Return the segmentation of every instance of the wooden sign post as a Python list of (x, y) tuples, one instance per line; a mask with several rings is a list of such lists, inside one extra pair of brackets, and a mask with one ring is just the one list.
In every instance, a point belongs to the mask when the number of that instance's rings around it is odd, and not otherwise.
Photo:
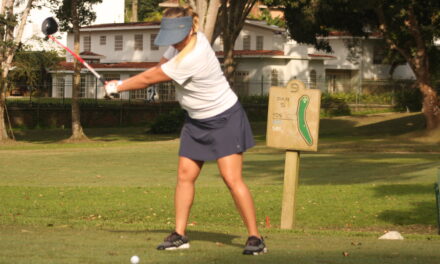
[(292, 229), (295, 223), (295, 214), (296, 192), (298, 182), (300, 158), (300, 151), (317, 151), (318, 141), (321, 92), (315, 89), (306, 89), (304, 83), (298, 80), (293, 80), (288, 83), (286, 87), (270, 87), (269, 98), (267, 130), (267, 146), (286, 150), (285, 162), (283, 195), (281, 219), (281, 229)]

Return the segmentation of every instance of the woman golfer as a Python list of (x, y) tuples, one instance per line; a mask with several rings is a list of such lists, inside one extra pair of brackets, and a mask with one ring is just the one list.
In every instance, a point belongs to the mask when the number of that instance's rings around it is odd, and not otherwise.
[(243, 152), (255, 145), (249, 122), (244, 111), (235, 94), (226, 80), (214, 51), (203, 33), (198, 32), (198, 16), (189, 8), (178, 7), (167, 9), (161, 22), (160, 32), (155, 40), (155, 45), (168, 47), (158, 65), (124, 81), (112, 81), (106, 84), (106, 90), (108, 94), (145, 88), (153, 84), (173, 80), (178, 84), (176, 88), (176, 96), (182, 108), (188, 113), (181, 132), (180, 143), (177, 184), (175, 192), (175, 232), (171, 233), (156, 249), (165, 250), (189, 248), (189, 239), (184, 235), (194, 197), (195, 182), (205, 161), (216, 160), (221, 174), (232, 195), (238, 210), (247, 228), (249, 236), (242, 254), (259, 254), (267, 251), (263, 240), (257, 229), (255, 211), (252, 197), (247, 185), (243, 182), (242, 175)]

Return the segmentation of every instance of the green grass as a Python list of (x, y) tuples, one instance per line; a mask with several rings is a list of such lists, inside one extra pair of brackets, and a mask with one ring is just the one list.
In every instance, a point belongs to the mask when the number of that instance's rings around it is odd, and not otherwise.
[[(383, 114), (379, 115), (325, 119), (321, 123), (320, 151), (316, 153), (302, 153), (295, 230), (279, 230), (284, 162), (284, 152), (264, 147), (264, 123), (253, 123), (258, 145), (245, 154), (244, 177), (252, 191), (256, 203), (258, 224), (266, 238), (271, 253), (257, 258), (247, 258), (240, 255), (246, 232), (235, 209), (229, 193), (218, 173), (216, 163), (210, 162), (205, 165), (197, 183), (196, 197), (190, 219), (189, 234), (192, 244), (192, 250), (176, 252), (156, 252), (155, 247), (173, 227), (173, 194), (175, 182), (178, 142), (177, 135), (147, 135), (142, 128), (87, 129), (87, 133), (93, 141), (74, 144), (59, 142), (69, 137), (69, 130), (16, 130), (18, 142), (0, 146), (0, 263), (129, 263), (130, 255), (139, 254), (143, 263), (439, 263), (440, 258), (435, 206), (434, 186), (440, 161), (440, 147), (438, 143), (420, 142), (408, 135), (420, 128), (420, 115)], [(398, 230), (406, 237), (405, 241), (382, 241), (376, 239), (386, 230)], [(266, 227), (266, 216), (270, 218), (271, 228)]]

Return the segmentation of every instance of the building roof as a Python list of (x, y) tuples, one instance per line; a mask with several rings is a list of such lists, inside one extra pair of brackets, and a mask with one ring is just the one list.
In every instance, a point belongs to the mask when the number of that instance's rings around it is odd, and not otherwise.
[(337, 57), (331, 55), (321, 54), (308, 54), (309, 57), (317, 59), (336, 59)]
[[(342, 31), (331, 31), (328, 36), (322, 38), (332, 38), (330, 39), (339, 38), (347, 38), (360, 37), (358, 36), (354, 36), (348, 32)], [(368, 37), (371, 38), (382, 38), (382, 34), (379, 32), (371, 32)]]
[(128, 23), (117, 23), (99, 24), (81, 27), (80, 31), (101, 31), (105, 30), (126, 29), (133, 29), (148, 28), (152, 28), (159, 29), (160, 27), (160, 22), (132, 22)]
[[(152, 67), (158, 64), (158, 62), (123, 62), (119, 63), (104, 63), (90, 64), (90, 66), (96, 70), (117, 69), (147, 69)], [(59, 63), (60, 69), (59, 67), (58, 71), (73, 71), (73, 62), (66, 62), (64, 61)], [(83, 65), (80, 67), (85, 68)]]
[[(302, 59), (321, 60), (336, 59), (336, 57), (334, 56), (329, 55), (325, 54), (307, 54), (308, 58), (294, 57), (285, 54), (284, 51), (280, 50), (234, 50), (233, 53), (236, 58), (244, 57), (247, 58), (260, 58), (264, 57), (269, 58), (294, 59)], [(224, 57), (224, 52), (222, 51), (217, 51), (216, 54), (219, 57)]]
[(79, 54), (80, 55), (84, 57), (106, 57), (103, 55), (99, 54), (89, 51), (84, 51)]
[[(243, 56), (260, 56), (258, 57), (265, 56), (269, 57), (276, 56), (284, 56), (284, 51), (278, 50), (234, 50), (233, 52), (234, 56), (238, 57)], [(224, 52), (222, 51), (217, 51), (216, 54), (218, 56), (224, 56)]]

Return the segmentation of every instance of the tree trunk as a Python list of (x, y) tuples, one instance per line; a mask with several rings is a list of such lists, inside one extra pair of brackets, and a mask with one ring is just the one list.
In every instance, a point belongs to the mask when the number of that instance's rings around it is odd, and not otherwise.
[[(75, 141), (86, 140), (87, 136), (84, 134), (80, 119), (80, 106), (78, 101), (81, 82), (81, 78), (80, 74), (81, 68), (81, 63), (75, 59), (74, 62), (74, 70), (72, 90), (72, 101), (71, 105), (72, 113), (71, 111), (72, 123), (72, 135), (68, 141)], [(79, 54), (80, 48), (80, 39), (79, 24), (79, 20), (77, 12), (77, 0), (72, 0), (72, 19), (74, 38), (74, 52)]]
[(138, 22), (138, 0), (132, 0), (132, 13), (131, 22)]
[(423, 107), (422, 111), (425, 117), (426, 121), (426, 126), (427, 130), (433, 130), (440, 129), (440, 103), (436, 92), (433, 87), (429, 82), (429, 80), (420, 80), (419, 78), (418, 82), (419, 82), (418, 86), (423, 95)]
[(236, 93), (239, 91), (235, 91), (234, 86), (234, 79), (236, 66), (233, 51), (234, 53), (234, 43), (230, 43), (232, 42), (227, 40), (231, 38), (228, 38), (223, 40), (224, 45), (223, 49), (224, 55), (224, 73), (227, 80)]
[(215, 40), (214, 35), (215, 28), (216, 26), (217, 18), (220, 6), (220, 0), (211, 0), (208, 7), (207, 12), (206, 19), (203, 30), (206, 36), (212, 45)]
[(2, 78), (0, 81), (0, 90), (3, 92), (0, 92), (0, 142), (4, 142), (10, 140), (9, 135), (8, 137), (6, 122), (5, 118), (5, 114), (6, 104), (3, 89), (4, 85), (4, 81)]
[[(6, 105), (5, 98), (7, 86), (7, 82), (6, 82), (10, 68), (18, 46), (21, 41), (27, 19), (30, 11), (33, 5), (34, 0), (28, 0), (24, 10), (22, 11), (21, 19), (17, 24), (18, 28), (11, 23), (8, 25), (2, 25), (0, 32), (0, 40), (2, 44), (0, 44), (0, 58), (1, 64), (0, 87), (0, 141), (10, 140), (7, 131), (5, 116)], [(1, 2), (0, 11), (0, 15), (6, 19), (5, 22), (12, 22), (8, 20), (13, 19), (14, 13), (13, 15), (14, 0), (5, 0)], [(8, 48), (3, 44), (13, 42)], [(14, 38), (14, 32), (16, 29), (16, 34)]]
[(229, 83), (234, 89), (234, 80), (236, 67), (236, 63), (234, 57), (234, 49), (235, 43), (245, 23), (246, 18), (252, 8), (256, 2), (256, 0), (245, 0), (239, 1), (221, 0), (221, 7), (220, 11), (221, 15), (221, 35), (223, 39), (224, 65), (224, 70), (225, 76)]

